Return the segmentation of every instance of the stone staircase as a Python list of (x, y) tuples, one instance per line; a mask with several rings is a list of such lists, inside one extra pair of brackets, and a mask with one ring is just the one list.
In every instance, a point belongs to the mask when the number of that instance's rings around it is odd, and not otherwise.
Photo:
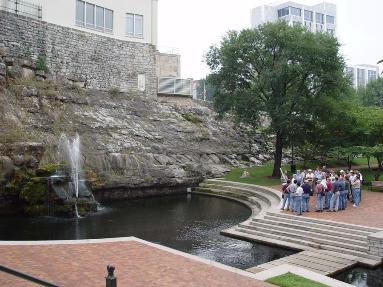
[(220, 232), (225, 235), (249, 241), (254, 241), (272, 245), (280, 246), (302, 251), (314, 251), (318, 252), (323, 251), (321, 256), (330, 257), (331, 252), (342, 258), (349, 260), (349, 264), (353, 264), (360, 263), (369, 266), (376, 266), (382, 263), (382, 257), (370, 254), (367, 236), (383, 231), (380, 229), (331, 221), (311, 218), (293, 215), (281, 212), (278, 208), (281, 199), (280, 192), (269, 188), (246, 184), (231, 182), (216, 179), (214, 180), (207, 180), (194, 190), (199, 193), (210, 194), (232, 198), (242, 201), (247, 204), (252, 208), (253, 212), (252, 216), (244, 222), (236, 226)]

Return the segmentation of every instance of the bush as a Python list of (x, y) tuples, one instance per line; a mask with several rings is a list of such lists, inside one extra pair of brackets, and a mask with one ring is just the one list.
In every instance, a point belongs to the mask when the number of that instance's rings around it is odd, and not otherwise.
[(204, 122), (203, 121), (203, 120), (197, 116), (194, 115), (190, 113), (185, 113), (187, 114), (183, 114), (182, 116), (185, 120), (198, 125)]
[(39, 55), (36, 62), (36, 70), (38, 71), (42, 71), (46, 73), (48, 73), (48, 68), (47, 66), (45, 57), (44, 57), (40, 55)]
[(121, 93), (120, 89), (116, 87), (112, 87), (111, 89), (110, 87), (109, 94), (114, 97), (120, 94)]

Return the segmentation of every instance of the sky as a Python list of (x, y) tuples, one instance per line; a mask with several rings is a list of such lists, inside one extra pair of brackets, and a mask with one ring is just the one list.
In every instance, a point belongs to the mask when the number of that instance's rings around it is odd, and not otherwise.
[[(230, 30), (239, 30), (250, 27), (250, 9), (260, 5), (272, 3), (276, 1), (258, 0), (194, 0), (190, 1), (180, 0), (158, 0), (158, 49), (163, 52), (175, 48), (181, 56), (181, 77), (198, 79), (203, 78), (209, 73), (209, 69), (203, 62), (203, 56), (211, 45), (218, 44), (225, 33)], [(342, 45), (341, 52), (348, 64), (375, 64), (383, 58), (383, 0), (327, 0), (337, 5), (337, 31), (338, 39)], [(297, 0), (293, 2), (312, 5), (323, 1), (307, 0)]]

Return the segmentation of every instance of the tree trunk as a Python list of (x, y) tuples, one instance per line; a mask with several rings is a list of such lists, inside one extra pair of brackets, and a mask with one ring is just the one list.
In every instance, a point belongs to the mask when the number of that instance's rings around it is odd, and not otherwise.
[(348, 168), (350, 171), (352, 168), (350, 157), (349, 155), (347, 158), (347, 162)]
[(272, 176), (275, 177), (280, 177), (281, 175), (280, 171), (282, 160), (283, 139), (283, 133), (279, 131), (278, 130), (276, 137), (275, 151), (274, 160), (274, 164)]
[(371, 171), (370, 158), (371, 157), (367, 157), (368, 164), (368, 168), (370, 172)]

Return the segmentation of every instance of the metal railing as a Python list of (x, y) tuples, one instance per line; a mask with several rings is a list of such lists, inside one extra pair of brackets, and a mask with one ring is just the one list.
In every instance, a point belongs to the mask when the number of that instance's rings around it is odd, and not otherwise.
[(33, 18), (40, 20), (42, 19), (42, 6), (25, 1), (17, 0), (0, 0), (0, 10), (2, 10), (13, 13), (17, 15), (20, 15)]
[(182, 79), (170, 77), (162, 77), (158, 79), (158, 94), (171, 95), (173, 95), (192, 96), (192, 88), (193, 80), (191, 79)]

